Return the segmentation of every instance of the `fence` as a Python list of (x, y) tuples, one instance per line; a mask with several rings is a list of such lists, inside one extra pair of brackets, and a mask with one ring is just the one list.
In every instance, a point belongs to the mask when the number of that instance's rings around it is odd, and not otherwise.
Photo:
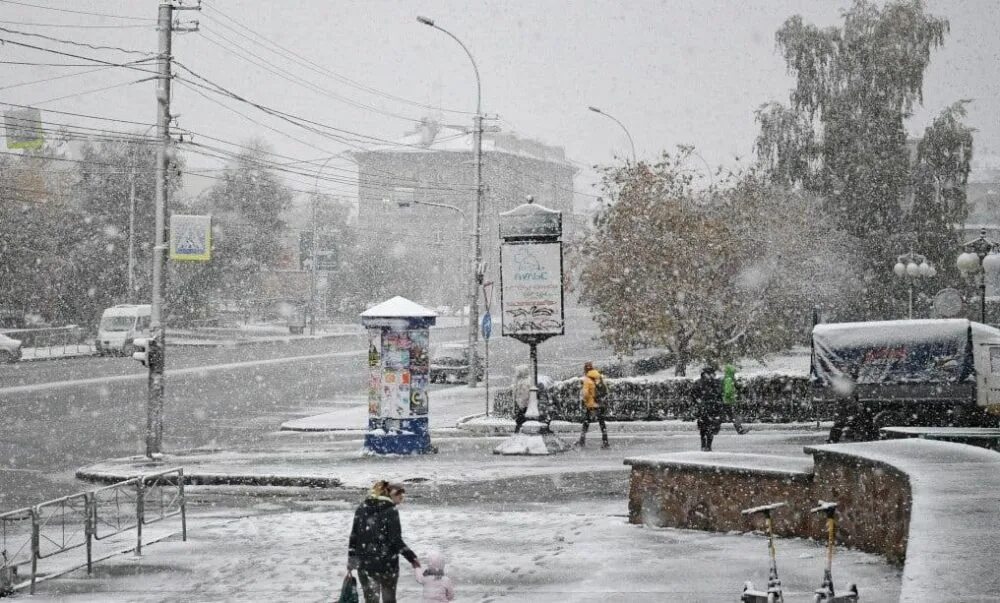
[[(10, 337), (20, 340), (26, 357), (64, 356), (68, 353), (76, 353), (93, 351), (93, 338), (92, 333), (82, 327), (71, 325), (63, 327), (56, 327), (21, 329), (5, 329), (1, 331)], [(29, 354), (28, 349), (32, 349)]]
[(183, 468), (175, 468), (156, 473), (138, 476), (109, 486), (44, 502), (35, 506), (0, 514), (0, 596), (11, 593), (18, 585), (18, 568), (31, 564), (30, 591), (34, 595), (39, 561), (85, 546), (88, 575), (92, 572), (92, 543), (132, 529), (136, 530), (136, 554), (142, 554), (142, 526), (180, 515), (182, 540), (186, 541), (186, 510)]

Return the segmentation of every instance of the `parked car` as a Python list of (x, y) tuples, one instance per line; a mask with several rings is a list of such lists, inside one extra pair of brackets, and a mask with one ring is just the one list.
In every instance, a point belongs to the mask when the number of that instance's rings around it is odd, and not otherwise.
[[(435, 383), (468, 383), (468, 363), (466, 351), (468, 347), (466, 343), (446, 343), (436, 347), (432, 346), (430, 361), (430, 382)], [(478, 376), (483, 374), (483, 352), (481, 348), (477, 358), (476, 369)]]
[(0, 333), (0, 362), (7, 363), (13, 363), (19, 361), (22, 355), (22, 341), (10, 337)]

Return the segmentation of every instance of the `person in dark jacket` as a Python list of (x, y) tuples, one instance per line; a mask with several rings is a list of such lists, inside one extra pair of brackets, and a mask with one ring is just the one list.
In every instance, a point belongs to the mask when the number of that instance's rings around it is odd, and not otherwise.
[(711, 451), (713, 438), (721, 429), (721, 425), (724, 413), (722, 385), (715, 376), (715, 369), (711, 365), (705, 367), (702, 371), (699, 379), (692, 388), (692, 393), (695, 415), (700, 435), (702, 451)]
[(415, 569), (421, 567), (417, 557), (403, 541), (397, 505), (401, 504), (405, 491), (401, 486), (384, 481), (375, 482), (369, 495), (356, 510), (349, 541), (348, 570), (357, 569), (362, 589), (366, 603), (395, 603), (399, 571), (399, 554), (403, 555)]

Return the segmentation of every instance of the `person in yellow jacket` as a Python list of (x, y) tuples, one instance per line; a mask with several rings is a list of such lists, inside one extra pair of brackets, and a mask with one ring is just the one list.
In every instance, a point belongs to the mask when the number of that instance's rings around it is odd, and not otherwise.
[(591, 362), (586, 362), (584, 366), (584, 376), (582, 380), (581, 395), (581, 401), (585, 411), (581, 434), (578, 444), (581, 448), (585, 446), (585, 441), (590, 422), (596, 419), (599, 424), (602, 435), (602, 448), (609, 448), (609, 444), (605, 419), (607, 386), (604, 382), (604, 377), (596, 370)]

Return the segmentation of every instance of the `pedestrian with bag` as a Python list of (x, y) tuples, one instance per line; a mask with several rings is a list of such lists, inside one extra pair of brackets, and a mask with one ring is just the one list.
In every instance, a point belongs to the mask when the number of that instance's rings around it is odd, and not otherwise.
[(588, 361), (584, 365), (584, 376), (582, 380), (581, 395), (581, 400), (585, 413), (580, 438), (578, 444), (581, 448), (585, 446), (586, 435), (591, 421), (598, 420), (602, 435), (602, 448), (610, 448), (605, 420), (607, 400), (609, 392), (609, 388), (600, 372), (595, 369), (592, 363)]
[(420, 568), (415, 568), (415, 575), (417, 582), (423, 586), (422, 597), (423, 603), (446, 603), (454, 600), (454, 589), (451, 579), (444, 575), (445, 562), (444, 557), (440, 552), (433, 551), (426, 556), (427, 565), (426, 569)]
[(410, 563), (413, 568), (419, 568), (420, 564), (416, 556), (403, 541), (397, 506), (401, 504), (406, 490), (401, 486), (381, 480), (374, 484), (368, 496), (356, 510), (349, 541), (348, 570), (357, 570), (366, 603), (395, 603), (399, 571), (399, 554), (403, 555)]
[(700, 377), (692, 388), (692, 399), (701, 441), (701, 451), (711, 451), (713, 438), (721, 429), (722, 417), (724, 410), (722, 399), (723, 392), (721, 384), (715, 375), (715, 366), (709, 365), (702, 369)]

